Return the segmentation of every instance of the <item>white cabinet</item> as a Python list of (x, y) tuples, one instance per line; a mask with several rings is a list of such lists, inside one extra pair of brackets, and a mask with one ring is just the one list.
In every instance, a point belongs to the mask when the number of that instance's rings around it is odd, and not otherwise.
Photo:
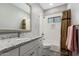
[(31, 49), (36, 48), (34, 47), (38, 45), (38, 40), (36, 40), (31, 42), (30, 42), (20, 47), (20, 54), (21, 56), (25, 54), (29, 51), (31, 51)]
[(41, 56), (42, 54), (42, 46), (43, 48), (42, 43), (42, 38), (38, 39), (37, 39), (31, 42), (20, 47), (20, 55), (23, 56)]
[(37, 51), (38, 55), (38, 56), (42, 56), (43, 47), (42, 38), (41, 38), (38, 40), (39, 44)]
[(42, 56), (42, 53), (43, 49), (40, 45), (37, 50), (37, 52), (38, 56)]
[(18, 55), (23, 56), (42, 56), (42, 38), (38, 38), (40, 39), (36, 39), (21, 46), (15, 49), (9, 51), (1, 55), (2, 56), (20, 56)]
[(32, 48), (30, 51), (29, 51), (23, 54), (22, 56), (38, 56), (37, 51), (37, 47)]
[(17, 49), (12, 50), (1, 55), (2, 56), (19, 56), (19, 48), (15, 48)]

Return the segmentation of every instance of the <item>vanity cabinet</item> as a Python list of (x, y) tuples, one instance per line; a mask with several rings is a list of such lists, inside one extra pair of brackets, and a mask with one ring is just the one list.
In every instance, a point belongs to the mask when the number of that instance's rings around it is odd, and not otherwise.
[(0, 55), (3, 56), (41, 56), (42, 54), (42, 47), (43, 49), (42, 42), (42, 38), (38, 38), (36, 39), (31, 41), (26, 43), (27, 44), (22, 45), (19, 47), (9, 51), (3, 54)]
[(37, 49), (38, 56), (42, 56), (43, 47), (43, 43), (42, 42), (43, 38), (41, 38), (38, 40), (39, 44), (39, 45)]
[(21, 56), (38, 56), (37, 49), (37, 47), (32, 48), (30, 51), (28, 51)]
[(36, 39), (36, 40), (24, 45), (20, 47), (20, 56), (37, 56), (41, 55), (42, 50), (41, 52), (42, 48), (42, 44), (41, 40), (43, 39), (39, 38), (41, 39)]
[(34, 40), (36, 41), (29, 42), (29, 43), (24, 45), (20, 47), (20, 55), (23, 56), (25, 54), (29, 54), (27, 52), (31, 53), (29, 52), (34, 49), (34, 47), (35, 49), (37, 45), (38, 47), (38, 40)]
[(14, 49), (3, 54), (0, 55), (2, 56), (19, 56), (19, 48), (15, 48), (17, 49)]

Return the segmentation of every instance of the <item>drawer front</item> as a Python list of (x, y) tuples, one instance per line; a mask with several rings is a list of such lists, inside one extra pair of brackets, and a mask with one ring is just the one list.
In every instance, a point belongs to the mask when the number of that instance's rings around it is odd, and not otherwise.
[(37, 46), (33, 48), (29, 51), (23, 54), (22, 56), (37, 56), (38, 55), (37, 52)]
[(19, 48), (15, 48), (17, 49), (12, 50), (1, 55), (2, 56), (19, 56)]
[(33, 41), (24, 45), (20, 47), (20, 55), (22, 55), (27, 52), (35, 46), (38, 45), (38, 40), (34, 40), (36, 41)]

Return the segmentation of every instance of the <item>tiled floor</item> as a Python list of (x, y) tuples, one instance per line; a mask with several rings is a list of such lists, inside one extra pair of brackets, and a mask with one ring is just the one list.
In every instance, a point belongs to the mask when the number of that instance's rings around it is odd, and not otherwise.
[(69, 56), (67, 54), (63, 53), (62, 54), (58, 52), (54, 51), (52, 51), (48, 48), (44, 48), (42, 52), (42, 56)]
[(45, 56), (60, 56), (60, 53), (53, 51), (49, 50), (51, 49), (45, 48), (44, 48), (42, 52), (42, 55)]

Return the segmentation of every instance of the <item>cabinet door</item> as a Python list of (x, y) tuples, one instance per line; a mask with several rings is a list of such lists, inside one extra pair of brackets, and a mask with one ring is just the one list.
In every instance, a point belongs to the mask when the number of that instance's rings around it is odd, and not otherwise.
[(42, 56), (43, 47), (39, 46), (37, 50), (37, 52), (38, 56)]
[(43, 41), (42, 43), (43, 39), (44, 38), (39, 38), (41, 39), (38, 39), (39, 46), (43, 47)]
[(37, 56), (38, 55), (37, 52), (37, 47), (33, 47), (32, 49), (22, 55), (23, 56)]
[(19, 48), (15, 48), (17, 49), (12, 50), (1, 55), (2, 56), (19, 56)]
[(42, 56), (43, 45), (42, 40), (44, 38), (41, 38), (37, 41), (39, 41), (39, 45), (37, 50), (38, 56)]
[(36, 40), (31, 42), (30, 42), (20, 47), (20, 54), (21, 56), (28, 52), (29, 51), (33, 48), (34, 48), (34, 45), (35, 47), (38, 43), (38, 41)]

